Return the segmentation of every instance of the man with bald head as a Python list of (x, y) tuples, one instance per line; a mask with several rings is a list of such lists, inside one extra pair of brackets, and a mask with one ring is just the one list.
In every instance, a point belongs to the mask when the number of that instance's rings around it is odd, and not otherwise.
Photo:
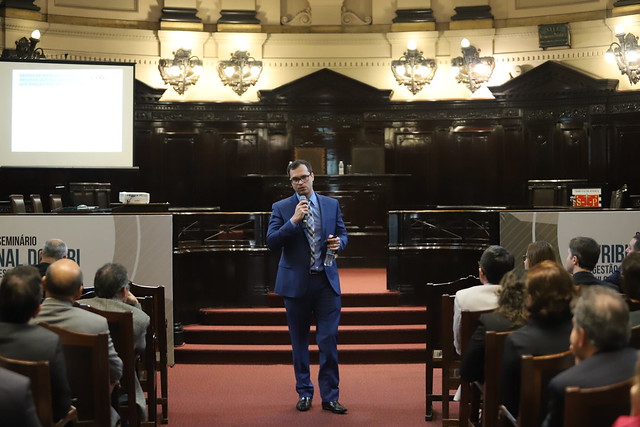
[[(81, 269), (74, 261), (65, 258), (52, 263), (47, 270), (46, 276), (42, 279), (46, 298), (42, 304), (40, 313), (31, 321), (36, 323), (44, 322), (77, 332), (90, 334), (109, 333), (107, 320), (101, 316), (78, 307), (73, 306), (74, 301), (83, 293), (83, 277)], [(110, 336), (108, 337), (110, 376), (112, 387), (119, 381), (122, 375), (123, 364), (115, 350)], [(112, 425), (117, 421), (117, 413), (112, 412)]]

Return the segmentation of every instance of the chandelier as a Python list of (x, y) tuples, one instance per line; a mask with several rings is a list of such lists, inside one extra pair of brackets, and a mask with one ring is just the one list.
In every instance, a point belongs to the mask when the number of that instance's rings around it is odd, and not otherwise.
[(452, 68), (456, 76), (457, 83), (464, 83), (469, 89), (473, 93), (489, 80), (495, 66), (494, 58), (490, 56), (484, 57), (479, 56), (480, 50), (470, 44), (469, 40), (465, 38), (461, 43), (462, 57), (457, 57), (452, 59)]
[(219, 61), (217, 65), (218, 74), (222, 82), (225, 86), (229, 86), (240, 96), (251, 86), (255, 85), (259, 78), (263, 68), (262, 62), (250, 56), (249, 52), (239, 50), (234, 52), (229, 60)]
[(424, 58), (421, 51), (417, 50), (415, 42), (411, 41), (408, 45), (406, 50), (403, 55), (397, 60), (393, 60), (391, 64), (391, 70), (396, 80), (399, 84), (407, 87), (414, 96), (417, 93), (427, 84), (431, 82), (436, 72), (437, 66), (434, 60)]
[(202, 71), (202, 61), (196, 56), (191, 56), (191, 50), (183, 49), (178, 49), (174, 54), (174, 59), (160, 59), (158, 67), (162, 78), (166, 84), (170, 84), (177, 93), (181, 95), (187, 90), (190, 85), (194, 85), (198, 80)]
[(2, 53), (2, 58), (19, 59), (45, 59), (45, 55), (42, 48), (36, 48), (36, 45), (39, 43), (41, 34), (39, 30), (35, 29), (29, 38), (23, 37), (16, 41), (16, 49), (4, 49)]
[(626, 74), (631, 84), (636, 84), (640, 79), (640, 58), (638, 54), (638, 37), (631, 33), (625, 33), (623, 27), (619, 26), (616, 29), (616, 35), (618, 42), (612, 42), (605, 55), (608, 62), (615, 61), (622, 75)]

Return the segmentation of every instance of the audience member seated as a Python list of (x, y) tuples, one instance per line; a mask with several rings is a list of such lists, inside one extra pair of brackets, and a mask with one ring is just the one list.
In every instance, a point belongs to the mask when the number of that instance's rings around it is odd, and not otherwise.
[(480, 285), (458, 291), (455, 296), (454, 305), (453, 331), (455, 348), (458, 354), (461, 354), (460, 335), (460, 323), (462, 311), (482, 311), (495, 309), (498, 305), (498, 297), (497, 292), (500, 287), (498, 284), (504, 275), (514, 267), (514, 256), (504, 248), (500, 246), (494, 245), (486, 249), (481, 256), (479, 263), (479, 278), (482, 285)]
[[(621, 273), (621, 289), (627, 298), (636, 301), (640, 301), (640, 252), (632, 252), (627, 255), (623, 261), (620, 269)], [(630, 322), (631, 326), (635, 326), (640, 325), (640, 310), (630, 312)]]
[(462, 356), (460, 376), (467, 382), (479, 381), (484, 383), (485, 345), (485, 337), (486, 331), (504, 332), (519, 328), (526, 323), (526, 292), (523, 271), (513, 270), (503, 276), (498, 293), (498, 307), (493, 313), (485, 313), (480, 316), (477, 327), (471, 338), (466, 350)]
[(54, 420), (59, 420), (67, 414), (71, 406), (71, 393), (67, 378), (67, 373), (63, 350), (58, 335), (38, 325), (28, 324), (29, 320), (39, 312), (42, 293), (41, 284), (42, 279), (37, 269), (31, 266), (19, 266), (7, 271), (0, 284), (0, 355), (13, 359), (33, 361), (49, 361), (51, 376), (52, 413)]
[[(94, 280), (94, 289), (96, 297), (82, 300), (82, 303), (101, 310), (116, 312), (133, 312), (133, 328), (135, 343), (135, 350), (139, 353), (145, 350), (146, 342), (146, 332), (150, 322), (149, 316), (144, 312), (135, 296), (130, 292), (129, 287), (130, 282), (125, 267), (119, 264), (113, 263), (108, 263), (101, 267), (96, 273)], [(143, 420), (146, 420), (147, 416), (145, 396), (139, 382), (136, 377), (136, 402), (139, 408)]]
[(628, 346), (630, 336), (629, 315), (627, 304), (619, 294), (611, 289), (600, 286), (591, 286), (581, 290), (573, 311), (573, 327), (570, 337), (570, 347), (575, 357), (576, 365), (555, 376), (549, 384), (548, 412), (543, 427), (562, 427), (564, 412), (564, 395), (566, 387), (574, 386), (582, 388), (602, 387), (625, 381), (633, 377), (637, 359), (636, 350)]
[[(92, 334), (109, 333), (107, 320), (101, 316), (78, 307), (72, 305), (83, 292), (83, 277), (80, 267), (73, 261), (69, 259), (61, 259), (51, 264), (47, 270), (47, 275), (42, 279), (46, 297), (39, 314), (31, 321), (35, 323), (44, 322), (77, 332)], [(109, 359), (111, 386), (112, 390), (122, 376), (123, 363), (117, 354), (109, 335)], [(112, 410), (112, 425), (116, 424), (119, 418), (117, 411)]]
[(41, 426), (34, 403), (31, 391), (30, 382), (29, 378), (11, 371), (4, 368), (0, 367), (0, 413), (1, 425), (5, 427), (39, 427)]
[[(640, 252), (640, 232), (636, 232), (625, 249), (625, 256), (635, 252)], [(610, 275), (603, 280), (606, 282), (611, 283), (615, 285), (620, 288), (621, 284), (621, 268), (619, 268)]]
[(631, 411), (629, 416), (625, 415), (619, 417), (613, 425), (612, 427), (636, 427), (640, 426), (640, 359), (636, 365), (634, 384), (630, 390)]
[(46, 276), (46, 271), (50, 264), (56, 261), (67, 257), (67, 246), (65, 242), (59, 239), (52, 239), (46, 241), (42, 250), (39, 254), (39, 263), (34, 266), (39, 270), (41, 276)]
[(521, 377), (521, 355), (528, 355), (538, 356), (563, 352), (569, 350), (569, 338), (572, 328), (570, 305), (575, 293), (575, 288), (571, 277), (560, 264), (548, 260), (540, 263), (529, 270), (525, 280), (528, 296), (527, 301), (528, 321), (526, 325), (510, 334), (506, 339), (503, 359), (502, 392), (503, 403), (513, 416), (517, 418), (519, 407), (519, 401)]
[(548, 242), (544, 241), (537, 241), (529, 244), (527, 247), (524, 257), (524, 269), (527, 270), (539, 263), (545, 260), (557, 261), (554, 249)]
[(566, 270), (573, 275), (573, 280), (574, 284), (581, 287), (585, 286), (596, 285), (606, 286), (618, 291), (617, 286), (610, 283), (601, 281), (594, 276), (592, 272), (598, 261), (600, 254), (600, 246), (594, 239), (587, 237), (575, 237), (569, 242), (568, 255), (566, 261)]

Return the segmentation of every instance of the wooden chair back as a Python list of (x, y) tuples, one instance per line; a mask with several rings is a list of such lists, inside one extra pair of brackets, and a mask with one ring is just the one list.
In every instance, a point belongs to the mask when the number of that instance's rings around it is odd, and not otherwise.
[(30, 199), (33, 213), (44, 213), (42, 201), (40, 195), (41, 194), (30, 194)]
[(451, 390), (455, 391), (460, 384), (460, 378), (454, 373), (460, 369), (460, 358), (455, 349), (453, 342), (453, 316), (455, 295), (444, 294), (441, 298), (441, 338), (442, 362), (441, 360), (442, 372), (441, 380), (442, 388), (442, 420), (443, 426), (458, 424), (458, 419), (449, 419), (449, 404), (454, 395), (450, 394)]
[(480, 284), (479, 280), (473, 276), (469, 276), (451, 282), (441, 283), (427, 283), (425, 286), (425, 294), (427, 309), (426, 313), (427, 333), (426, 339), (427, 343), (427, 347), (425, 377), (425, 420), (430, 422), (433, 418), (433, 401), (442, 401), (444, 393), (440, 394), (433, 393), (433, 368), (442, 368), (442, 339), (441, 334), (442, 328), (438, 327), (441, 321), (441, 307), (442, 295), (446, 294), (453, 295), (459, 290)]
[[(459, 331), (461, 351), (463, 355), (469, 344), (470, 340), (478, 325), (479, 318), (483, 313), (487, 313), (494, 310), (484, 310), (480, 311), (461, 311), (460, 331)], [(459, 377), (459, 373), (456, 372), (461, 391), (460, 395), (459, 416), (459, 425), (464, 426), (468, 425), (471, 411), (471, 384)], [(461, 357), (456, 355), (459, 368), (461, 361)], [(453, 311), (451, 312), (451, 327), (453, 322)], [(453, 310), (453, 299), (451, 308)]]
[[(147, 309), (143, 304), (143, 308), (150, 317), (150, 323), (149, 332), (153, 333), (155, 371), (159, 376), (159, 393), (157, 397), (157, 402), (161, 407), (161, 423), (168, 423), (168, 407), (169, 403), (168, 394), (168, 373), (167, 322), (165, 300), (165, 289), (163, 285), (153, 286), (130, 283), (130, 291), (137, 297), (148, 297), (152, 298), (152, 307), (147, 306)], [(155, 405), (148, 404), (154, 408), (149, 413), (149, 419), (151, 420), (152, 412), (156, 413)], [(155, 375), (154, 377), (154, 388), (155, 386)], [(152, 388), (150, 384), (148, 388)]]
[(58, 334), (62, 343), (67, 369), (67, 373), (75, 407), (77, 408), (78, 418), (78, 425), (110, 427), (111, 408), (108, 351), (108, 340), (109, 334), (105, 333), (95, 334), (85, 334), (72, 331), (42, 322), (40, 325)]
[[(441, 304), (442, 370), (442, 418), (443, 426), (452, 425), (466, 425), (469, 417), (469, 383), (462, 383), (459, 374), (461, 359), (455, 349), (453, 342), (453, 320), (455, 295), (450, 295), (446, 294), (442, 296)], [(460, 333), (461, 350), (464, 352), (474, 331), (477, 326), (479, 316), (491, 310), (485, 311), (465, 311), (461, 312)], [(460, 407), (460, 419), (454, 419), (449, 418), (449, 401), (454, 397), (448, 392), (457, 390), (458, 386), (461, 386)]]
[[(119, 411), (121, 419), (127, 421), (128, 425), (133, 426), (138, 425), (139, 419), (136, 401), (136, 356), (134, 348), (135, 343), (133, 331), (133, 314), (130, 312), (117, 312), (101, 310), (90, 306), (81, 304), (80, 307), (87, 310), (105, 317), (108, 323), (110, 335), (115, 349), (123, 363), (123, 372), (120, 382), (120, 386), (117, 394), (119, 405)], [(120, 401), (120, 396), (126, 396), (126, 403)]]
[(631, 334), (630, 338), (629, 345), (634, 348), (640, 350), (640, 325), (638, 325), (631, 328)]
[(0, 366), (29, 378), (31, 391), (39, 420), (43, 426), (51, 426), (53, 421), (50, 370), (48, 361), (29, 361), (13, 359), (0, 356)]
[[(156, 361), (156, 343), (157, 339), (154, 327), (151, 321), (145, 337), (146, 343), (145, 349), (138, 359), (137, 373), (139, 381), (143, 390), (146, 394), (148, 417), (149, 421), (153, 422), (157, 422), (157, 384)], [(152, 318), (154, 311), (153, 302), (153, 297), (147, 296), (136, 296), (139, 302), (143, 311)]]
[(13, 194), (9, 196), (10, 201), (11, 211), (13, 213), (26, 213), (26, 207), (24, 199), (24, 196), (20, 194)]
[(596, 426), (610, 426), (614, 423), (618, 416), (629, 414), (630, 408), (630, 389), (633, 384), (633, 378), (626, 381), (607, 386), (591, 388), (567, 387), (565, 393), (564, 427), (580, 427), (589, 425)]
[(503, 332), (487, 331), (485, 337), (485, 378), (484, 387), (482, 395), (482, 426), (492, 426), (497, 424), (497, 418), (502, 395), (501, 384), (501, 372), (503, 356), (504, 344), (508, 336), (512, 331)]
[(548, 384), (554, 376), (574, 365), (574, 356), (570, 350), (556, 354), (536, 356), (528, 355), (523, 355), (521, 359), (521, 385), (520, 389), (518, 423), (520, 427), (540, 427), (547, 410)]

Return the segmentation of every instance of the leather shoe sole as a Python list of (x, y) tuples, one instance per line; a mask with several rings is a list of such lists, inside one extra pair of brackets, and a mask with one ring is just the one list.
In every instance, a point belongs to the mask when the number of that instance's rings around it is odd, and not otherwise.
[(307, 411), (311, 408), (312, 404), (312, 399), (309, 397), (301, 397), (297, 403), (295, 408), (299, 411)]
[(323, 410), (327, 410), (332, 412), (336, 414), (344, 414), (347, 412), (347, 408), (343, 406), (337, 401), (332, 401), (328, 402), (322, 402), (322, 406)]

